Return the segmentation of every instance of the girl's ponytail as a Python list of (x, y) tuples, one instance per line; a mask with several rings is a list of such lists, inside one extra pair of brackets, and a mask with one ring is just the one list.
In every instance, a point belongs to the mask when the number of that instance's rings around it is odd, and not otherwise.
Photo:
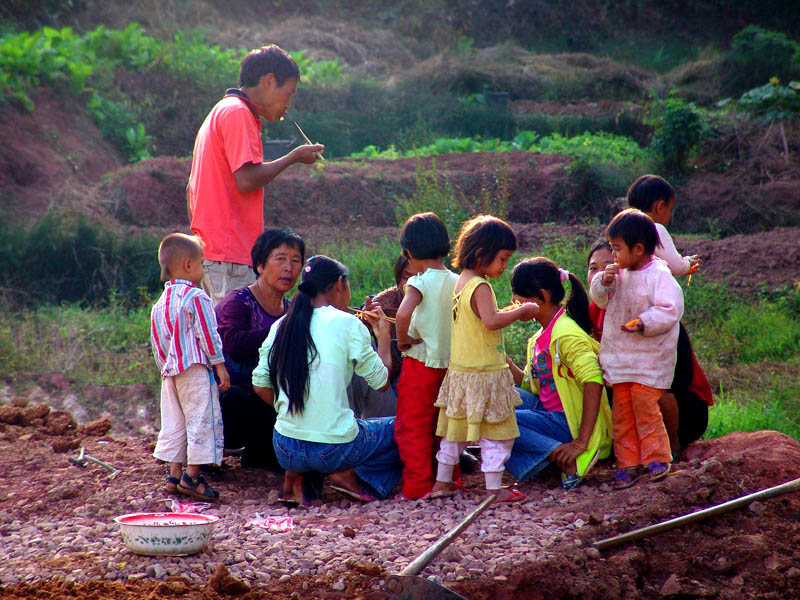
[(279, 389), (287, 396), (289, 404), (288, 409), (290, 414), (303, 414), (309, 377), (310, 366), (317, 356), (317, 350), (311, 336), (310, 325), (314, 310), (313, 299), (317, 294), (328, 291), (341, 278), (346, 278), (348, 274), (347, 268), (339, 262), (325, 256), (316, 256), (308, 259), (302, 271), (302, 280), (285, 316), (280, 324), (268, 356), (271, 384), (277, 395)]
[(589, 313), (589, 300), (585, 290), (580, 280), (573, 274), (569, 272), (569, 280), (571, 284), (571, 289), (570, 296), (566, 304), (566, 311), (569, 315), (587, 334), (592, 335), (593, 325)]

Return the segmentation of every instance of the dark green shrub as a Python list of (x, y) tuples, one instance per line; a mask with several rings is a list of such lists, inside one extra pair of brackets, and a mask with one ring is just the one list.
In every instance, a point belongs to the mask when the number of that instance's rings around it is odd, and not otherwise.
[(679, 97), (672, 97), (665, 100), (657, 101), (650, 105), (646, 122), (653, 127), (650, 150), (659, 167), (668, 172), (680, 172), (685, 168), (688, 159), (696, 149), (708, 131), (707, 119), (704, 112), (692, 103), (688, 103)]
[(800, 44), (780, 32), (768, 30), (756, 25), (750, 25), (734, 36), (731, 48), (723, 61), (722, 70), (723, 75), (722, 90), (725, 95), (737, 95), (749, 89), (765, 83), (772, 77), (777, 77), (782, 80), (788, 80), (798, 75), (799, 70), (794, 61), (800, 49)]
[(113, 294), (118, 301), (132, 304), (139, 300), (144, 290), (152, 294), (161, 288), (157, 255), (159, 237), (152, 234), (123, 235), (111, 231), (81, 216), (69, 217), (48, 212), (27, 230), (10, 226), (6, 220), (0, 220), (0, 266), (0, 286), (13, 294), (18, 302), (29, 305), (67, 301), (91, 304), (104, 303)]

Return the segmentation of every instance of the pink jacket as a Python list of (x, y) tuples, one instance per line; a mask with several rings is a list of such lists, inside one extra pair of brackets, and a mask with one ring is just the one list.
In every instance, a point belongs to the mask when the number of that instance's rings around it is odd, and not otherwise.
[[(603, 285), (601, 276), (595, 277), (590, 287), (590, 295), (598, 307), (606, 309), (603, 332), (599, 354), (599, 362), (603, 371), (605, 381), (610, 384), (633, 382), (660, 389), (668, 389), (672, 383), (675, 367), (680, 320), (683, 314), (683, 293), (666, 264), (657, 257), (643, 268), (635, 271), (623, 268), (609, 287)], [(620, 326), (636, 318), (640, 318), (644, 326), (643, 332), (633, 333), (622, 331)]]

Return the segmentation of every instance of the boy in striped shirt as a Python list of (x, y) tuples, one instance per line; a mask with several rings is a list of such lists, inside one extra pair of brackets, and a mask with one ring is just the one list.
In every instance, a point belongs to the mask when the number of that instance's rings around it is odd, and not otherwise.
[[(224, 391), (229, 387), (229, 376), (225, 368), (221, 341), (211, 300), (200, 286), (203, 275), (203, 249), (198, 238), (174, 232), (160, 242), (158, 256), (165, 289), (151, 311), (151, 343), (155, 359), (162, 375), (161, 398), (161, 428), (154, 453), (156, 458), (169, 463), (166, 490), (171, 493), (178, 492), (205, 500), (218, 500), (219, 496), (200, 473), (200, 466), (206, 464), (221, 465), (223, 449), (223, 426), (218, 397), (220, 389)], [(218, 387), (211, 369), (216, 371), (219, 382)], [(184, 463), (187, 471), (182, 472)]]

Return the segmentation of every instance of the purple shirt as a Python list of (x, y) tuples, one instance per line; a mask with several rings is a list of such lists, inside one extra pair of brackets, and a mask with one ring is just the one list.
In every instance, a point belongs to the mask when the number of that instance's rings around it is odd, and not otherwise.
[(226, 368), (230, 376), (231, 384), (252, 389), (252, 373), (259, 361), (259, 349), (266, 338), (272, 325), (286, 312), (290, 301), (284, 298), (284, 311), (278, 315), (272, 315), (265, 311), (248, 287), (230, 292), (215, 308), (220, 337), (221, 335)]

